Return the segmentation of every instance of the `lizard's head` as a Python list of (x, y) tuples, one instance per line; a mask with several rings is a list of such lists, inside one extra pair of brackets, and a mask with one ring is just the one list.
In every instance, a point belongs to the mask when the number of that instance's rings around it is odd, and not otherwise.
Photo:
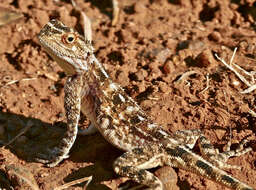
[(90, 41), (86, 40), (76, 31), (72, 28), (66, 26), (58, 20), (53, 19), (46, 24), (42, 29), (38, 35), (39, 42), (46, 50), (57, 62), (64, 70), (68, 74), (74, 74), (74, 73), (86, 70), (87, 66), (86, 58), (88, 54), (93, 52), (93, 48)]

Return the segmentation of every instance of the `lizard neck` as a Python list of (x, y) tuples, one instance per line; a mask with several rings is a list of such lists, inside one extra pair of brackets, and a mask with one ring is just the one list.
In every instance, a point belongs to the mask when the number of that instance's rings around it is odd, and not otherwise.
[(89, 67), (88, 75), (90, 82), (98, 83), (100, 85), (104, 85), (104, 83), (109, 81), (111, 80), (109, 76), (105, 70), (105, 68), (103, 66), (97, 59), (93, 53), (89, 53), (87, 57), (87, 60)]

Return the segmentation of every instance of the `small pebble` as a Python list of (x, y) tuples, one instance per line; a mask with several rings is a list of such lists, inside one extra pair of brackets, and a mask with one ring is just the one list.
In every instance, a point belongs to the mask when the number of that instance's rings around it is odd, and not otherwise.
[(232, 80), (232, 85), (235, 86), (239, 86), (241, 83), (237, 80)]
[(248, 42), (244, 41), (240, 41), (242, 42), (239, 42), (239, 49), (245, 50), (248, 46)]
[(244, 113), (248, 113), (250, 109), (248, 105), (249, 104), (241, 104), (239, 107), (239, 112)]
[(221, 38), (221, 34), (219, 32), (215, 31), (211, 33), (211, 35), (210, 33), (208, 37), (209, 39), (209, 40), (217, 42), (220, 42), (222, 37)]
[(192, 40), (194, 41), (189, 41), (188, 45), (188, 49), (193, 50), (199, 50), (203, 48), (204, 48), (205, 44), (203, 41), (199, 40)]
[(163, 69), (165, 73), (165, 74), (169, 74), (175, 70), (175, 69), (174, 65), (172, 61), (169, 60), (164, 64)]
[(170, 50), (166, 48), (166, 49), (163, 50), (158, 53), (156, 57), (156, 60), (161, 63), (165, 63), (166, 60), (171, 53), (171, 51)]
[(165, 83), (161, 81), (159, 83), (159, 87), (160, 91), (166, 93), (168, 90), (168, 85)]
[(218, 129), (216, 129), (215, 132), (216, 135), (219, 140), (221, 140), (224, 136), (226, 134), (226, 130)]
[(39, 173), (38, 176), (41, 177), (48, 177), (49, 175), (49, 173), (45, 172), (41, 172), (43, 173)]
[(164, 167), (158, 169), (155, 173), (155, 174), (160, 180), (163, 184), (164, 185), (164, 189), (167, 190), (179, 190), (179, 187), (177, 185), (178, 178), (176, 173), (174, 169), (172, 167), (168, 166), (164, 166)]
[(207, 67), (212, 63), (214, 62), (214, 59), (210, 50), (206, 49), (208, 50), (205, 50), (196, 57), (195, 62), (196, 65), (194, 66), (201, 67)]

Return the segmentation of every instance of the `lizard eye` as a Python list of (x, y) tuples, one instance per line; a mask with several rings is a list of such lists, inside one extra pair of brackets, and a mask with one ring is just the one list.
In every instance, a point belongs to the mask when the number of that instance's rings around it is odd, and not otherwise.
[(69, 33), (69, 34), (63, 36), (63, 39), (62, 39), (64, 43), (68, 43), (69, 44), (73, 43), (76, 39), (76, 37), (73, 33)]

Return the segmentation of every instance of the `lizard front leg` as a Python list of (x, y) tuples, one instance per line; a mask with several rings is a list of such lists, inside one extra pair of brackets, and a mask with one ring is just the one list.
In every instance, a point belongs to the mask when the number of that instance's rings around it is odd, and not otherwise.
[(78, 129), (78, 124), (80, 116), (81, 99), (82, 83), (82, 76), (78, 75), (73, 75), (75, 76), (68, 77), (64, 90), (65, 94), (64, 101), (64, 105), (66, 113), (67, 123), (67, 130), (64, 135), (58, 146), (53, 148), (52, 150), (48, 150), (48, 155), (40, 155), (40, 156), (43, 160), (38, 159), (36, 160), (43, 163), (47, 163), (48, 168), (49, 167), (53, 167), (60, 163), (63, 159), (68, 158), (68, 154), (76, 138)]

